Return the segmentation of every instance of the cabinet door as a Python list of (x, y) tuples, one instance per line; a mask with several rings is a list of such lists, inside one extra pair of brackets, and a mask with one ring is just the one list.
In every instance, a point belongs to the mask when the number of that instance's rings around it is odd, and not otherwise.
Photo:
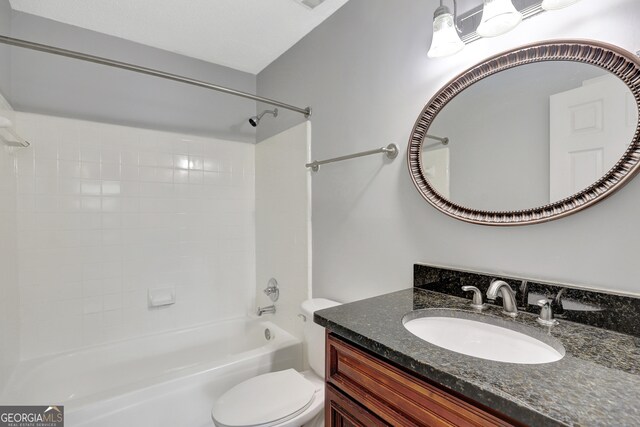
[(326, 388), (325, 407), (325, 425), (329, 427), (385, 427), (390, 426), (351, 400), (331, 386), (327, 384)]
[(425, 381), (375, 356), (370, 354), (331, 334), (327, 335), (326, 377), (327, 383), (364, 408), (379, 419), (393, 426), (412, 427), (512, 427), (520, 424), (480, 406), (479, 404), (466, 400), (440, 387)]

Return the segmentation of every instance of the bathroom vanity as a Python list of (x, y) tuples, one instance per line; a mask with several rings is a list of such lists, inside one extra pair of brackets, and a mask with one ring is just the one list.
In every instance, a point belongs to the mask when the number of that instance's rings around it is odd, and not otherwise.
[[(638, 300), (621, 296), (571, 289), (562, 292), (571, 303), (563, 304), (580, 310), (558, 309), (557, 326), (543, 326), (537, 322), (539, 307), (523, 303), (526, 293), (551, 295), (552, 290), (567, 288), (553, 285), (426, 266), (416, 266), (413, 288), (316, 312), (313, 320), (327, 328), (326, 402), (325, 411), (328, 426), (412, 426), (601, 425), (631, 426), (640, 424), (640, 340), (637, 333)], [(465, 317), (479, 316), (491, 322), (503, 322), (510, 329), (519, 330), (560, 343), (563, 351), (560, 360), (542, 364), (508, 363), (475, 357), (442, 348), (415, 336), (406, 329), (403, 323), (420, 313), (436, 310)], [(473, 283), (485, 292), (496, 277), (514, 285), (520, 311), (515, 318), (503, 314), (501, 301), (488, 305), (481, 313), (471, 307), (471, 297), (454, 294), (463, 286)]]
[(360, 425), (364, 427), (392, 425), (457, 426), (504, 426), (523, 425), (458, 394), (456, 394), (390, 363), (384, 359), (363, 350), (333, 334), (327, 334), (327, 377), (325, 415), (331, 426)]

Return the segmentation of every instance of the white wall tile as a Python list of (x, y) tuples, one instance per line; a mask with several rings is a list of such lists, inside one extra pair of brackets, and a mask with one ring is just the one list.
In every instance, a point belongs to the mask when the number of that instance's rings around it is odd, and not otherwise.
[[(0, 239), (0, 271), (2, 271), (2, 283), (0, 287), (0, 339), (2, 343), (0, 354), (0, 384), (4, 383), (11, 369), (18, 359), (19, 351), (19, 294), (17, 270), (17, 254), (15, 202), (11, 203), (11, 196), (15, 200), (15, 185), (12, 190), (0, 193)], [(10, 179), (15, 184), (15, 176), (6, 170), (4, 166), (0, 166), (0, 180)], [(0, 162), (4, 163), (12, 161), (9, 157), (5, 157), (4, 149), (0, 146)]]
[[(19, 303), (22, 359), (28, 358), (205, 322), (246, 315), (254, 299), (255, 285), (255, 194), (253, 177), (254, 145), (22, 113), (18, 113), (16, 120), (19, 130), (32, 144), (32, 148), (20, 152), (13, 172), (13, 207), (21, 213), (16, 240), (22, 260), (15, 263), (20, 273)], [(175, 305), (160, 311), (147, 308), (147, 288), (175, 285), (178, 297)], [(59, 341), (46, 338), (53, 327), (66, 331)]]
[[(19, 304), (20, 294), (18, 277), (19, 251), (17, 240), (18, 219), (17, 212), (18, 208), (17, 189), (18, 182), (17, 169), (18, 165), (22, 165), (25, 170), (34, 171), (34, 161), (31, 150), (6, 150), (4, 145), (0, 143), (0, 270), (2, 277), (0, 284), (0, 385), (5, 384), (11, 371), (19, 359), (20, 341), (19, 330), (20, 308)], [(15, 122), (15, 113), (0, 94), (0, 115)], [(35, 181), (31, 172), (21, 180), (21, 187), (31, 194), (35, 191)], [(21, 202), (20, 208), (31, 212), (33, 207), (31, 200)]]
[[(278, 279), (280, 290), (280, 298), (276, 305), (278, 310), (274, 317), (277, 324), (301, 337), (303, 325), (298, 316), (301, 302), (309, 297), (310, 222), (308, 184), (309, 172), (304, 166), (308, 159), (309, 135), (309, 123), (304, 123), (257, 144), (255, 157), (256, 207), (256, 231), (257, 303), (263, 307), (272, 303), (262, 292), (271, 277)], [(235, 195), (242, 194), (241, 189), (251, 187), (252, 178), (251, 174), (235, 173), (238, 169), (249, 173), (254, 161), (238, 153), (233, 163), (238, 165), (231, 177), (232, 187)], [(240, 247), (247, 242), (239, 237), (243, 230), (236, 225), (221, 232), (226, 237), (223, 241), (231, 247)], [(248, 201), (243, 199), (234, 199), (221, 208), (233, 212), (243, 212)]]

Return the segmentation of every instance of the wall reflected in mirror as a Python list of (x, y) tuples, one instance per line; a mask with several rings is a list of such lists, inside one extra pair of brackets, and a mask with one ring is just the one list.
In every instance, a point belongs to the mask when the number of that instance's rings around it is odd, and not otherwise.
[(431, 186), (443, 197), (458, 205), (477, 210), (490, 211), (512, 211), (529, 209), (558, 201), (571, 196), (593, 184), (618, 162), (632, 140), (638, 123), (638, 109), (631, 90), (617, 77), (596, 66), (576, 62), (551, 61), (527, 64), (494, 74), (474, 84), (453, 98), (438, 114), (428, 130), (428, 134), (449, 138), (448, 145), (427, 138), (422, 147), (422, 169)]

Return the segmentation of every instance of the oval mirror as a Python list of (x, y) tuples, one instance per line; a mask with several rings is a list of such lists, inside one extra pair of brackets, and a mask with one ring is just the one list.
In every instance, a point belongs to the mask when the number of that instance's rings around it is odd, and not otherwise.
[(414, 127), (409, 145), (408, 159), (413, 181), (424, 198), (444, 213), (464, 221), (489, 225), (513, 225), (543, 222), (570, 214), (600, 201), (627, 182), (638, 170), (640, 157), (638, 112), (640, 103), (640, 61), (632, 54), (612, 46), (596, 42), (566, 41), (530, 45), (494, 57), (468, 70), (441, 89), (423, 110)]

